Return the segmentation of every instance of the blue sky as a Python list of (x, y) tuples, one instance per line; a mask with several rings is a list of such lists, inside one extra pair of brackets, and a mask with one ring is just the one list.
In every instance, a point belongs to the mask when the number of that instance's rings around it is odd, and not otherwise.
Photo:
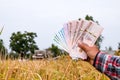
[(71, 20), (75, 20), (79, 18), (84, 18), (87, 14), (91, 16), (93, 16), (94, 20), (97, 20), (99, 23), (104, 29), (105, 30), (101, 33), (104, 37), (104, 39), (102, 45), (102, 49), (105, 49), (105, 47), (109, 47), (110, 45), (113, 49), (117, 49), (118, 43), (119, 41), (120, 43), (120, 36), (119, 38), (120, 30), (120, 8), (119, 10), (120, 4), (119, 6), (120, 1), (118, 0), (0, 0), (0, 27), (4, 26), (4, 29), (2, 35), (0, 36), (4, 41), (5, 46), (9, 49), (9, 43), (10, 37), (13, 32), (22, 31), (20, 32), (29, 31), (36, 32), (38, 36), (35, 40), (36, 40), (37, 44), (38, 45), (40, 49), (44, 49), (50, 47), (53, 42), (53, 37), (55, 32), (62, 28), (64, 23), (69, 21)]

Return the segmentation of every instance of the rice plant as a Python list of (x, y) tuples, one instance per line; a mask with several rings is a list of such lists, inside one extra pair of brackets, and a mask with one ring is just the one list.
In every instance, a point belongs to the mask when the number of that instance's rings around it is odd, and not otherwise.
[(61, 56), (60, 58), (56, 60), (52, 59), (46, 60), (47, 59), (37, 60), (28, 60), (24, 61), (14, 60), (6, 60), (0, 61), (0, 80), (111, 80), (108, 77), (103, 74), (99, 72), (91, 65), (88, 62), (80, 60), (76, 61), (72, 60), (67, 56)]

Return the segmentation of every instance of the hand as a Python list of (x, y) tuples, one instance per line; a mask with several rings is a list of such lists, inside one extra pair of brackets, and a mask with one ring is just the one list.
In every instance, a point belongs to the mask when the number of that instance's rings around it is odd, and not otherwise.
[(95, 46), (95, 45), (91, 47), (84, 43), (79, 42), (78, 45), (82, 50), (84, 50), (90, 59), (90, 63), (93, 64), (93, 62), (97, 53), (99, 52), (99, 48), (98, 50), (97, 46)]

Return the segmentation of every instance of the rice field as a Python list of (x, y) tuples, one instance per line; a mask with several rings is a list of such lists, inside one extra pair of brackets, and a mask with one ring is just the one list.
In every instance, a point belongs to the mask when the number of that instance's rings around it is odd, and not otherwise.
[(76, 61), (72, 60), (67, 56), (68, 57), (64, 56), (63, 56), (61, 57), (56, 60), (52, 59), (46, 60), (47, 59), (39, 60), (28, 60), (24, 61), (14, 60), (8, 60), (0, 61), (0, 80), (111, 80), (108, 77), (103, 74), (102, 74), (99, 72), (92, 66), (87, 62), (80, 60)]

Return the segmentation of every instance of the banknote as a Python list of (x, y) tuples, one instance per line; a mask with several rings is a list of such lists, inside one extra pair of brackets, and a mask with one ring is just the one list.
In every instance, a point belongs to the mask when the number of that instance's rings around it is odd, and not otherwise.
[(67, 52), (68, 52), (68, 53), (71, 57), (73, 59), (79, 59), (79, 58), (83, 59), (87, 59), (87, 55), (86, 54), (82, 49), (78, 47), (78, 41), (84, 42), (85, 43), (89, 45), (89, 46), (93, 46), (98, 38), (101, 34), (103, 30), (103, 27), (102, 27), (96, 23), (95, 22), (81, 19), (82, 20), (76, 20), (70, 21), (64, 24), (61, 30), (60, 30), (55, 34), (54, 39), (54, 40), (57, 44), (57, 45)]

